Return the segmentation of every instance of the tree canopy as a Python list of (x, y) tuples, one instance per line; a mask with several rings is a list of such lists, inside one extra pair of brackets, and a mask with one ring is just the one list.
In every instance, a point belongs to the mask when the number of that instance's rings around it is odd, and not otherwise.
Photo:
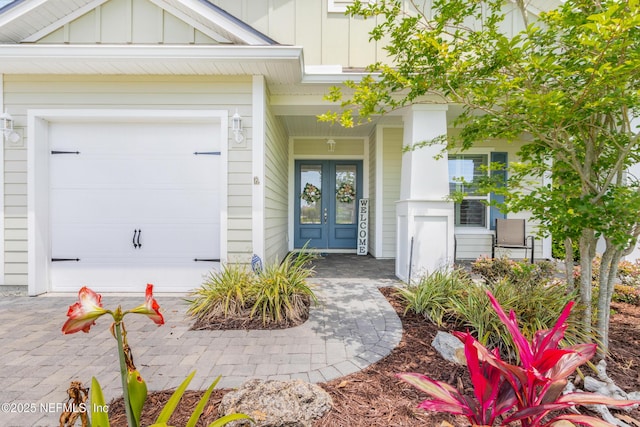
[[(626, 172), (631, 165), (640, 162), (638, 130), (632, 119), (640, 117), (640, 0), (566, 0), (556, 9), (531, 15), (524, 0), (435, 0), (428, 2), (413, 0), (383, 0), (367, 3), (357, 0), (347, 13), (377, 21), (370, 38), (385, 41), (390, 62), (373, 64), (369, 68), (371, 74), (360, 81), (333, 88), (326, 98), (341, 103), (342, 111), (323, 114), (322, 120), (338, 121), (345, 126), (353, 126), (374, 116), (415, 103), (453, 103), (463, 106), (463, 111), (454, 124), (461, 132), (448, 136), (447, 144), (465, 149), (494, 139), (523, 140), (518, 161), (510, 164), (508, 183), (502, 190), (506, 200), (500, 208), (506, 211), (530, 211), (541, 232), (579, 241), (582, 271), (580, 291), (585, 327), (591, 328), (591, 265), (598, 237), (607, 242), (601, 269), (597, 332), (606, 345), (609, 309), (616, 266), (620, 258), (634, 247), (639, 233), (640, 186), (637, 180)], [(547, 177), (549, 184), (540, 185), (542, 177)]]

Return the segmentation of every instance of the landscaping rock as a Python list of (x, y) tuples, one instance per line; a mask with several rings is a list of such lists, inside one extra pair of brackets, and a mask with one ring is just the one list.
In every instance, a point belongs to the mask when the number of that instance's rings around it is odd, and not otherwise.
[(432, 345), (440, 354), (444, 359), (460, 365), (466, 365), (466, 360), (464, 352), (464, 344), (456, 337), (449, 333), (438, 331), (432, 343)]
[(227, 393), (223, 398), (218, 409), (220, 414), (244, 413), (254, 418), (255, 424), (242, 420), (229, 423), (230, 427), (248, 426), (273, 427), (310, 427), (315, 419), (319, 418), (331, 409), (332, 403), (330, 395), (320, 387), (300, 380), (283, 381), (251, 379), (242, 384), (237, 390)]

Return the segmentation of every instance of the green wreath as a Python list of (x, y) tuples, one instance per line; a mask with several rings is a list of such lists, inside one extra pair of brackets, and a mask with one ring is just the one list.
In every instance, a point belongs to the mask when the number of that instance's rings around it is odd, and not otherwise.
[(355, 200), (356, 196), (355, 190), (352, 184), (344, 182), (339, 187), (336, 192), (336, 196), (337, 200), (343, 203), (351, 203)]
[(315, 203), (321, 199), (321, 191), (314, 185), (310, 183), (307, 183), (304, 188), (303, 192), (300, 196), (302, 200), (306, 201), (308, 203)]

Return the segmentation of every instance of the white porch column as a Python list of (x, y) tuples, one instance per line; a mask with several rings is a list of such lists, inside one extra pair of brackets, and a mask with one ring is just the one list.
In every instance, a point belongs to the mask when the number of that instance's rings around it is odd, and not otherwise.
[[(403, 280), (409, 280), (409, 272), (412, 279), (452, 263), (454, 255), (454, 212), (453, 203), (445, 199), (449, 195), (448, 180), (448, 163), (446, 154), (440, 158), (436, 158), (442, 151), (444, 144), (436, 144), (403, 153), (400, 200), (397, 204), (397, 238), (396, 275)], [(407, 110), (404, 116), (404, 147), (423, 141), (428, 141), (447, 133), (446, 105), (414, 105)], [(413, 247), (411, 243), (413, 237)]]

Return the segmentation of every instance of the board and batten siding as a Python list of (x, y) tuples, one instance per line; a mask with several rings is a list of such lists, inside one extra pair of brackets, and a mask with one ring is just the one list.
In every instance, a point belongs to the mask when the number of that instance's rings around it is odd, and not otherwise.
[(288, 166), (289, 162), (288, 137), (282, 121), (267, 107), (265, 129), (265, 250), (265, 261), (269, 263), (280, 262), (287, 253), (288, 215), (289, 204), (288, 197)]
[[(345, 67), (360, 68), (379, 61), (384, 62), (388, 56), (383, 48), (387, 40), (379, 42), (371, 41), (369, 33), (379, 18), (370, 18), (366, 20), (359, 18), (352, 18), (339, 11), (332, 12), (329, 8), (329, 0), (213, 0), (211, 1), (281, 44), (304, 46), (305, 65), (341, 65)], [(507, 34), (523, 30), (522, 19), (513, 4), (505, 4), (507, 18), (501, 27)], [(428, 16), (432, 0), (418, 0), (417, 2)], [(404, 10), (414, 15), (415, 10), (411, 5), (411, 0), (404, 0)]]
[(345, 67), (362, 67), (385, 58), (383, 43), (369, 42), (369, 31), (374, 27), (375, 19), (366, 20), (350, 18), (342, 13), (328, 12), (328, 0), (266, 0), (262, 1), (244, 0), (213, 0), (212, 2), (281, 44), (303, 46), (305, 53), (305, 65), (334, 65), (339, 64)]
[(4, 171), (5, 185), (5, 270), (4, 285), (27, 286), (27, 109), (189, 109), (229, 110), (229, 120), (237, 109), (243, 120), (246, 142), (238, 145), (233, 140), (233, 133), (229, 131), (228, 204), (228, 261), (249, 262), (252, 250), (251, 209), (252, 176), (251, 163), (251, 77), (149, 76), (15, 75), (4, 75), (4, 100), (6, 108), (14, 116), (16, 129), (24, 135), (19, 147), (5, 145)]
[(396, 206), (396, 202), (400, 200), (401, 172), (402, 160), (403, 128), (382, 127), (383, 137), (383, 175), (381, 180), (382, 186), (383, 202), (382, 225), (382, 237), (383, 241), (381, 258), (396, 258), (397, 219)]
[(52, 32), (36, 41), (43, 44), (58, 43), (84, 44), (89, 43), (121, 44), (125, 43), (146, 44), (219, 44), (215, 40), (147, 0), (110, 0)]

